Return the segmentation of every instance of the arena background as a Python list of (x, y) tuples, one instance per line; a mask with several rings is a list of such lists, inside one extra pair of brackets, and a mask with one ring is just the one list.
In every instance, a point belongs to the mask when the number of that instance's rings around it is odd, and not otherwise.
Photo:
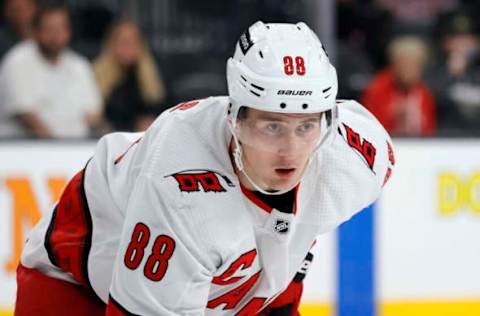
[[(395, 316), (400, 315), (417, 316), (480, 316), (480, 140), (473, 136), (454, 134), (433, 138), (395, 138), (396, 162), (394, 173), (380, 200), (334, 232), (320, 237), (315, 247), (315, 259), (307, 278), (302, 307), (302, 315), (333, 316)], [(102, 27), (106, 28), (115, 15), (123, 13), (135, 18), (141, 26), (158, 60), (169, 92), (165, 107), (187, 100), (210, 95), (220, 95), (226, 93), (225, 63), (239, 34), (255, 20), (296, 22), (303, 19), (316, 30), (327, 47), (333, 62), (344, 52), (335, 35), (337, 26), (348, 21), (336, 21), (339, 1), (248, 1), (188, 1), (184, 0), (132, 1), (100, 1), (72, 0), (75, 36), (72, 46), (91, 59), (98, 53)], [(32, 226), (44, 213), (49, 212), (69, 178), (83, 166), (92, 153), (95, 140), (10, 140), (0, 140), (0, 316), (11, 315), (15, 299), (15, 270), (24, 240)], [(350, 89), (340, 87), (339, 97), (356, 97), (354, 86)]]

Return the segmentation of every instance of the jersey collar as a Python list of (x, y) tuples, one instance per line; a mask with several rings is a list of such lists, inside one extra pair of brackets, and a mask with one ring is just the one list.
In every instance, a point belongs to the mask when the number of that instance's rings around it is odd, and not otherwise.
[[(240, 182), (240, 187), (242, 192), (251, 202), (268, 213), (272, 212), (273, 208), (263, 201), (258, 197), (254, 194), (241, 183)], [(295, 216), (297, 212), (298, 200), (297, 202), (299, 188), (300, 184), (298, 184), (295, 188), (294, 210), (294, 214)]]

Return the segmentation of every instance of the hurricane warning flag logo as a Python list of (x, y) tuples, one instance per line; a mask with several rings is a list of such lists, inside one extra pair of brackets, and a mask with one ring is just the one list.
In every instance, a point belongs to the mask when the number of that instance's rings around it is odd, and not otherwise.
[(233, 187), (235, 186), (231, 180), (226, 176), (214, 171), (208, 170), (186, 170), (165, 177), (171, 176), (176, 180), (179, 186), (180, 191), (185, 192), (215, 192), (217, 193), (222, 192), (226, 192), (226, 190), (222, 183), (223, 182), (229, 187)]

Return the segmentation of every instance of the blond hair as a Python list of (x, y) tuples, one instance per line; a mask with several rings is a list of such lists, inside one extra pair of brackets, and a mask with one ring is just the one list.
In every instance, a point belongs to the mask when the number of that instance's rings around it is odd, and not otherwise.
[(388, 51), (389, 57), (391, 61), (395, 60), (399, 57), (403, 56), (407, 56), (412, 57), (418, 60), (423, 64), (426, 62), (428, 55), (428, 50), (427, 46), (424, 41), (417, 37), (413, 36), (402, 36), (396, 38), (389, 43), (388, 47)]
[(153, 103), (161, 102), (165, 97), (165, 89), (156, 64), (152, 55), (140, 33), (137, 25), (133, 22), (129, 20), (121, 20), (113, 25), (103, 45), (102, 51), (93, 64), (94, 71), (101, 94), (104, 99), (108, 98), (116, 85), (124, 76), (121, 65), (115, 59), (111, 50), (111, 45), (116, 33), (122, 26), (129, 25), (137, 29), (139, 35), (140, 49), (139, 59), (137, 63), (136, 72), (141, 95), (146, 101)]

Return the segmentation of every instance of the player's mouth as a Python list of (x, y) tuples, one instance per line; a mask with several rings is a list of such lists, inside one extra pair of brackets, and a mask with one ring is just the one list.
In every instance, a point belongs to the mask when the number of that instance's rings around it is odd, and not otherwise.
[(275, 173), (279, 176), (283, 178), (288, 178), (294, 175), (296, 170), (296, 168), (276, 168), (275, 171)]

